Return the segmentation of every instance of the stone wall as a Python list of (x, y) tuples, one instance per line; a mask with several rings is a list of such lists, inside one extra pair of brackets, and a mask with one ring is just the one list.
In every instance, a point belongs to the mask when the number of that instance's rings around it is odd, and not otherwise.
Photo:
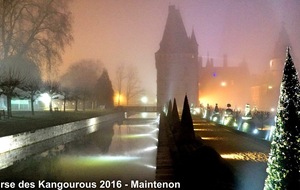
[(123, 118), (124, 118), (124, 113), (121, 112), (119, 113), (110, 114), (106, 115), (92, 118), (85, 120), (78, 121), (55, 126), (47, 128), (40, 129), (33, 131), (26, 132), (20, 133), (13, 135), (5, 136), (0, 138), (0, 154), (16, 149), (27, 146), (31, 144), (35, 143), (49, 139), (68, 133), (85, 128), (94, 129), (89, 126), (93, 126), (102, 122)]
[(84, 135), (92, 133), (96, 131), (101, 127), (105, 127), (107, 122), (119, 121), (124, 119), (124, 112), (119, 113), (111, 114), (88, 119), (56, 126), (35, 130), (37, 131), (32, 131), (6, 136), (0, 138), (0, 169), (4, 169), (11, 165), (15, 162), (22, 160), (34, 154), (43, 152), (52, 149), (49, 151), (59, 151), (55, 146), (63, 147), (63, 144), (73, 141), (74, 139)]

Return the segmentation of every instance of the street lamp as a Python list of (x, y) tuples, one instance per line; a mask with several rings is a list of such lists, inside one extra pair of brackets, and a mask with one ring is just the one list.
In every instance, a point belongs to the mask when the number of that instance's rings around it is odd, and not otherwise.
[(223, 82), (222, 80), (221, 85), (223, 87), (227, 86), (227, 84), (224, 80)]
[(141, 101), (143, 104), (147, 104), (148, 102), (148, 98), (145, 96), (144, 95), (141, 99)]

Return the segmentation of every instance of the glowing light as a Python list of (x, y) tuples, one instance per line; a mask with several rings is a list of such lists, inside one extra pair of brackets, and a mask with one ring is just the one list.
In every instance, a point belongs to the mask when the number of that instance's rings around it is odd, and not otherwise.
[(150, 133), (154, 133), (160, 130), (157, 128), (155, 128), (155, 129), (149, 132)]
[(235, 153), (221, 154), (221, 157), (225, 159), (238, 160), (246, 161), (263, 162), (267, 162), (268, 158), (268, 155), (266, 153), (258, 152), (237, 152)]
[(12, 135), (10, 136), (1, 137), (0, 140), (1, 145), (0, 148), (0, 153), (2, 153), (10, 150), (14, 148), (15, 148), (14, 143), (14, 139)]
[(125, 138), (139, 138), (146, 137), (150, 137), (153, 135), (149, 134), (131, 134), (129, 135), (123, 135), (120, 137)]
[(62, 157), (60, 160), (64, 167), (69, 167), (71, 168), (77, 166), (75, 167), (80, 167), (84, 168), (89, 167), (103, 166), (105, 165), (106, 166), (120, 164), (125, 164), (122, 162), (128, 162), (140, 159), (140, 158), (135, 156), (113, 155), (95, 155), (93, 156), (75, 156), (77, 157), (68, 156)]
[(48, 93), (44, 93), (40, 95), (39, 100), (43, 102), (45, 106), (46, 105), (49, 105), (51, 100), (51, 98), (49, 94)]
[(149, 103), (148, 102), (148, 98), (145, 96), (144, 95), (141, 99), (141, 102), (145, 104)]
[(201, 139), (206, 140), (223, 140), (226, 138), (220, 137), (201, 137)]
[(194, 131), (215, 131), (217, 130), (209, 129), (194, 129)]
[(270, 110), (271, 112), (275, 112), (275, 108), (271, 108)]
[(116, 94), (114, 97), (115, 104), (118, 105), (124, 105), (125, 101), (125, 99), (123, 95), (121, 94)]
[(204, 126), (202, 125), (207, 126), (207, 123), (203, 123), (205, 122), (201, 123), (195, 123), (192, 125), (197, 126)]
[(223, 117), (222, 121), (223, 125), (228, 125), (233, 118), (229, 116), (224, 116), (226, 117)]
[(122, 156), (123, 155), (115, 156), (109, 155), (105, 156), (101, 155), (97, 158), (96, 158), (97, 160), (108, 161), (123, 161), (134, 160), (138, 159), (138, 157)]
[(142, 117), (143, 118), (148, 118), (148, 113), (147, 112), (143, 112), (141, 113)]
[(253, 118), (250, 116), (242, 116), (242, 119), (245, 120), (251, 120)]
[(274, 87), (270, 85), (269, 84), (268, 89), (272, 89)]
[(211, 102), (213, 102), (211, 98), (209, 97), (199, 97), (199, 99), (198, 99), (200, 103), (201, 104), (206, 105), (210, 103)]
[(144, 164), (145, 167), (149, 168), (156, 169), (156, 166), (151, 165), (147, 164)]
[(218, 117), (214, 116), (212, 119), (212, 121), (216, 122), (218, 119)]
[(259, 132), (259, 130), (258, 129), (254, 129), (253, 132), (253, 134), (258, 134)]
[(98, 129), (97, 125), (92, 125), (87, 128), (87, 133), (89, 133), (87, 134), (92, 133), (98, 130)]
[(88, 126), (94, 125), (97, 124), (97, 119), (95, 118), (90, 118), (88, 121)]
[(200, 108), (198, 107), (193, 108), (191, 110), (192, 114), (196, 115), (199, 114), (200, 114)]
[(148, 147), (142, 150), (145, 152), (152, 151), (152, 150), (156, 150), (157, 148), (157, 146), (152, 146)]
[(227, 83), (223, 81), (222, 83), (221, 81), (221, 86), (223, 87), (227, 86)]

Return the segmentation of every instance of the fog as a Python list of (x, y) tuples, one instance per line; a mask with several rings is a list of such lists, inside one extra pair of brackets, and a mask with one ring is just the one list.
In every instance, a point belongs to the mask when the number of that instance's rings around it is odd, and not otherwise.
[[(285, 1), (263, 0), (239, 0), (187, 0), (183, 1), (177, 0), (164, 1), (158, 0), (145, 1), (135, 0), (110, 1), (102, 0), (92, 0), (86, 1), (74, 0), (70, 7), (73, 14), (73, 28), (74, 42), (71, 47), (67, 49), (63, 58), (63, 65), (60, 72), (64, 72), (70, 63), (89, 58), (101, 60), (108, 71), (111, 79), (114, 80), (117, 66), (120, 64), (137, 66), (142, 85), (148, 95), (155, 97), (156, 93), (156, 74), (154, 54), (159, 48), (167, 18), (169, 5), (175, 5), (180, 11), (186, 29), (189, 36), (193, 28), (199, 47), (199, 56), (203, 56), (203, 60), (205, 64), (207, 55), (214, 60), (214, 65), (222, 65), (224, 53), (228, 58), (228, 65), (237, 65), (245, 60), (252, 74), (262, 73), (268, 66), (273, 54), (282, 26), (286, 29), (292, 49), (292, 55), (297, 68), (299, 68), (300, 48), (300, 24), (297, 19), (300, 18), (300, 1), (294, 0)], [(285, 49), (280, 56), (285, 57)]]

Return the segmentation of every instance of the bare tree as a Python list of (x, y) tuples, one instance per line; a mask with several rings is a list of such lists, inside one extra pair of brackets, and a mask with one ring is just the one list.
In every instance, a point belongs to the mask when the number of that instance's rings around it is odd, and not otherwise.
[[(21, 83), (19, 88), (26, 92), (25, 97), (23, 94), (23, 98), (27, 98), (30, 99), (31, 105), (31, 111), (33, 116), (34, 114), (34, 103), (35, 101), (39, 96), (41, 92), (42, 82), (41, 73), (39, 68), (34, 63), (30, 62), (30, 64), (27, 64), (26, 70), (26, 76), (22, 84)], [(25, 71), (24, 69), (23, 72)]]
[(61, 87), (61, 93), (64, 97), (63, 102), (63, 110), (65, 113), (66, 109), (66, 105), (67, 101), (72, 99), (71, 93), (71, 89), (67, 87)]
[(48, 94), (50, 98), (49, 107), (49, 111), (52, 112), (53, 110), (53, 104), (52, 106), (53, 99), (57, 98), (61, 93), (60, 90), (60, 85), (58, 81), (46, 81), (43, 83), (42, 92), (43, 92)]
[(126, 77), (126, 101), (128, 106), (132, 98), (136, 97), (145, 91), (140, 87), (140, 81), (138, 76), (138, 72), (136, 68), (137, 67), (130, 66), (129, 68), (128, 66)]
[(11, 57), (4, 61), (0, 61), (0, 87), (2, 91), (2, 94), (6, 95), (7, 101), (7, 112), (8, 118), (12, 116), (11, 102), (12, 98), (18, 95), (16, 91), (14, 90), (18, 89), (16, 88), (21, 89), (30, 84), (33, 79), (36, 83), (40, 82), (39, 68), (38, 70), (38, 68), (34, 63), (27, 59), (21, 58)]
[[(11, 106), (10, 101), (13, 95), (15, 88), (20, 85), (23, 79), (17, 64), (21, 64), (23, 57), (30, 60), (39, 66), (49, 68), (49, 64), (55, 64), (61, 61), (61, 55), (65, 49), (65, 45), (70, 45), (73, 39), (71, 32), (71, 13), (68, 8), (69, 1), (53, 0), (0, 0), (0, 62), (2, 66), (0, 78), (1, 78), (1, 89), (3, 94), (7, 96), (8, 108), (8, 116), (11, 116)], [(10, 66), (7, 64), (13, 64)]]
[(7, 101), (7, 115), (8, 117), (12, 117), (12, 112), (11, 101), (14, 96), (16, 96), (15, 90), (21, 83), (24, 79), (16, 62), (6, 61), (5, 62), (0, 64), (0, 77), (1, 75), (0, 82), (0, 87), (2, 91), (2, 95), (3, 93), (6, 97)]
[(1, 61), (13, 56), (19, 57), (24, 56), (30, 59), (36, 63), (46, 63), (50, 55), (52, 60), (61, 60), (61, 53), (64, 51), (65, 45), (69, 45), (73, 39), (71, 32), (71, 13), (68, 9), (68, 5), (70, 1), (52, 0), (5, 0), (0, 0), (0, 57)]

